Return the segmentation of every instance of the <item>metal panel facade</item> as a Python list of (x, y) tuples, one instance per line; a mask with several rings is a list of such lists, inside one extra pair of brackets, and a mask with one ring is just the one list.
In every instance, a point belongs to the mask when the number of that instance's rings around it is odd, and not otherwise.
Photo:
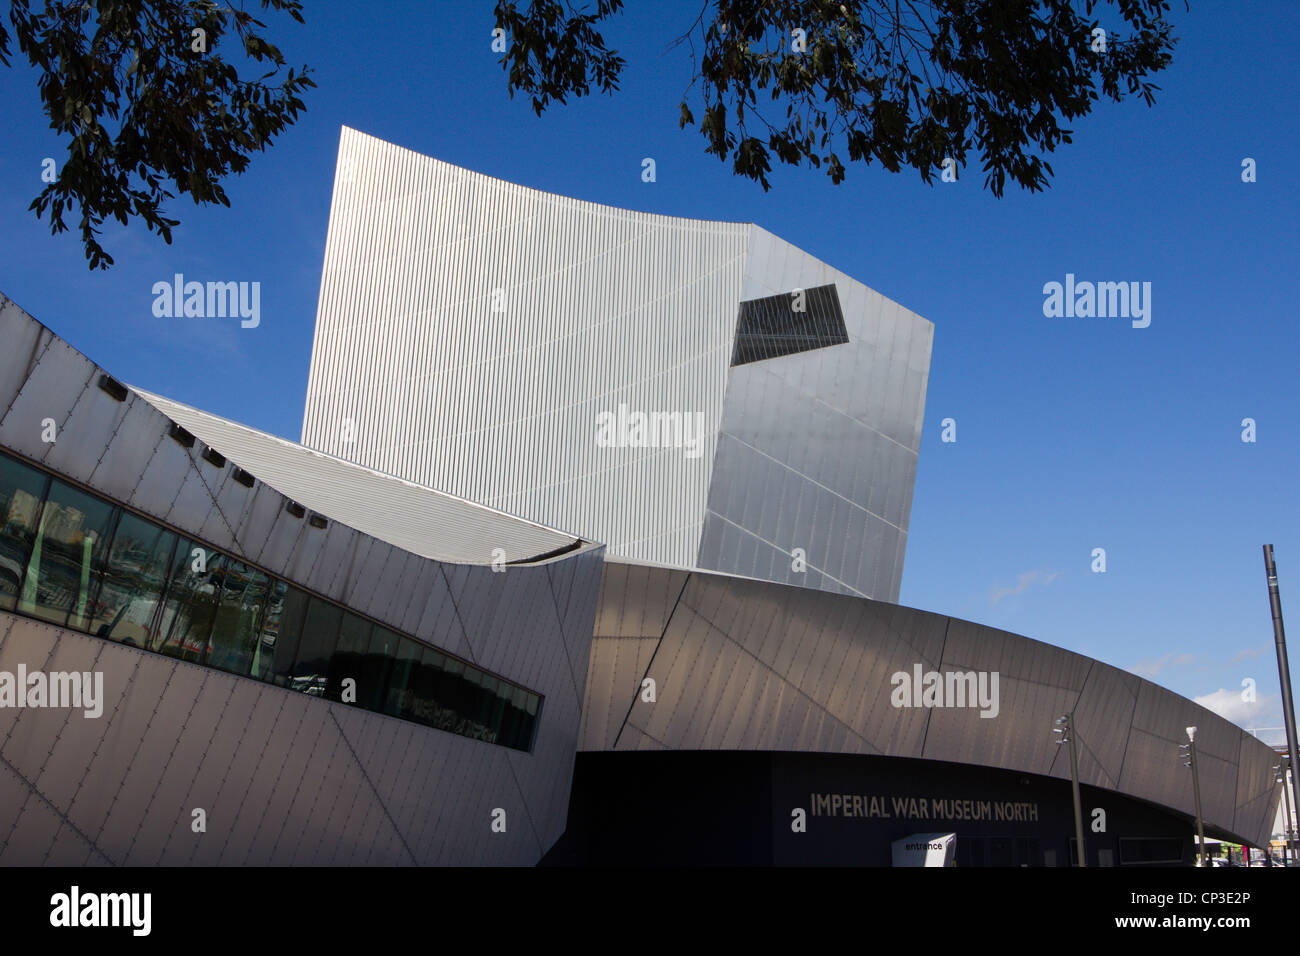
[[(706, 567), (826, 590), (898, 598), (933, 332), (932, 324), (757, 227), (651, 215), (554, 196), (461, 169), (344, 128), (342, 133), (304, 422), (304, 445), (599, 541), (616, 557), (689, 569)], [(849, 342), (730, 368), (742, 302), (833, 283)], [(641, 413), (680, 416), (700, 431), (696, 448), (623, 428), (614, 447), (600, 436), (602, 414), (628, 422)], [(808, 558), (806, 571), (791, 572), (791, 553), (800, 547)]]
[[(690, 567), (697, 550), (749, 236), (748, 226), (644, 214), (569, 199), (494, 180), (344, 128), (331, 213), (303, 430), (304, 445), (604, 543), (621, 554)], [(701, 422), (699, 451), (681, 447), (606, 447), (597, 443), (597, 415), (629, 411), (679, 413)]]
[[(168, 436), (170, 420), (136, 393), (119, 403), (97, 387), (101, 370), (0, 296), (0, 341), (19, 343), (24, 359), (0, 364), (0, 445), (297, 584), (445, 649), (544, 697), (532, 752), (494, 745), (0, 611), (0, 670), (100, 672), (104, 681), (103, 716), (87, 717), (78, 709), (0, 707), (0, 864), (531, 864), (540, 859), (564, 831), (603, 550), (593, 546), (552, 561), (495, 571), (488, 565), (447, 563), (416, 555), (335, 521), (320, 529), (286, 511), (288, 499), (260, 480), (246, 488), (231, 477), (240, 460), (237, 441), (220, 469)], [(542, 528), (492, 513), (493, 525), (534, 543)], [(56, 442), (40, 440), (45, 417), (59, 424)], [(490, 829), (495, 808), (506, 810), (505, 833)], [(206, 832), (193, 831), (193, 810), (206, 811)], [(140, 455), (118, 454), (119, 439)]]
[(849, 339), (846, 343), (747, 364), (730, 370), (698, 567), (893, 602), (898, 599), (922, 427), (933, 330), (933, 324), (758, 227), (753, 227), (743, 292), (745, 300), (764, 298), (804, 290), (834, 284), (842, 306)]
[[(610, 562), (604, 568), (580, 743), (583, 751), (658, 749), (882, 754), (988, 766), (1069, 779), (1069, 762), (1052, 734), (1055, 719), (1072, 709), (1080, 741), (1080, 782), (1134, 796), (1190, 815), (1194, 812), (1191, 779), (1177, 751), (1187, 725), (1196, 725), (1206, 826), (1257, 845), (1268, 843), (1280, 792), (1268, 770), (1276, 759), (1271, 748), (1211, 711), (1141, 678), (1054, 646), (974, 623), (866, 599), (705, 572), (683, 573)], [(895, 674), (912, 675), (918, 664), (922, 671), (998, 674), (997, 712), (985, 718), (977, 705), (954, 706), (951, 698), (922, 706), (895, 706)], [(655, 701), (641, 695), (645, 679), (654, 681)]]
[[(529, 865), (536, 862), (564, 831), (574, 739), (547, 733), (533, 754), (520, 753), (148, 653), (0, 612), (0, 668), (13, 672), (21, 663), (50, 670), (102, 670), (109, 704), (99, 720), (65, 710), (6, 710), (0, 765), (0, 804), (7, 824), (0, 834), (0, 865), (331, 865), (500, 864)], [(492, 810), (506, 810), (507, 832), (491, 832)], [(206, 832), (196, 833), (191, 826), (196, 808), (206, 811)], [(554, 730), (567, 716), (548, 709), (545, 720)], [(576, 719), (576, 704), (568, 703), (567, 719)]]

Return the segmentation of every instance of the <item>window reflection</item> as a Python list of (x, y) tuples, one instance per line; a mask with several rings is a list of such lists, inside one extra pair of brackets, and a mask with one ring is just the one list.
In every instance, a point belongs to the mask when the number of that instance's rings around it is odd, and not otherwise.
[(37, 533), (28, 563), (18, 607), (21, 612), (57, 624), (84, 631), (93, 612), (92, 589), (100, 569), (107, 536), (111, 530), (115, 509), (107, 503), (55, 480), (41, 514)]
[(531, 742), (532, 719), (526, 710), (527, 702), (532, 695), (523, 689), (518, 687), (513, 688), (512, 699), (507, 709), (506, 727), (503, 731), (503, 743), (518, 749), (529, 749)]
[(308, 594), (277, 580), (272, 587), (268, 600), (267, 621), (263, 628), (259, 651), (262, 662), (254, 664), (255, 673), (266, 679), (267, 673), (274, 684), (288, 687), (309, 600)]
[(413, 719), (413, 700), (410, 689), (413, 673), (418, 664), (421, 654), (420, 644), (400, 637), (391, 671), (385, 712), (393, 716)]
[(464, 717), (462, 733), (480, 740), (483, 732), (483, 719), (486, 709), (486, 701), (480, 684), (483, 675), (471, 668), (465, 668), (462, 676), (464, 700), (463, 709)]
[(423, 647), (415, 685), (421, 722), (439, 729), (448, 730), (454, 722), (454, 713), (443, 698), (440, 685), (446, 662), (446, 656), (433, 648)]
[(0, 607), (111, 639), (333, 700), (342, 700), (344, 680), (356, 680), (356, 706), (451, 732), (520, 749), (531, 749), (541, 697), (298, 589), (266, 573), (48, 476), (43, 472), (0, 453)]
[(522, 739), (518, 749), (531, 749), (536, 729), (541, 700), (536, 694), (527, 694), (525, 702), (525, 708), (524, 727), (522, 733)]
[(132, 514), (122, 514), (108, 556), (90, 629), (92, 634), (135, 646), (148, 647), (155, 642), (157, 634), (155, 620), (177, 541), (178, 536)]
[(290, 688), (315, 696), (324, 696), (330, 659), (336, 645), (343, 612), (339, 607), (311, 597), (289, 684)]
[(152, 649), (169, 656), (200, 663), (206, 651), (222, 584), (225, 556), (206, 548), (200, 543), (186, 540), (181, 542), (175, 555), (156, 645)]
[(325, 697), (337, 701), (342, 700), (343, 680), (350, 679), (354, 682), (353, 689), (355, 693), (350, 702), (360, 704), (366, 656), (369, 646), (371, 627), (369, 622), (353, 614), (344, 613), (338, 643), (329, 661)]
[(487, 731), (486, 739), (492, 742), (496, 742), (499, 735), (505, 710), (506, 702), (505, 695), (511, 692), (508, 685), (496, 678), (485, 674), (485, 689), (490, 681), (491, 689), (488, 704), (488, 715), (485, 722)]
[(0, 532), (0, 608), (10, 610), (15, 607), (24, 573), (33, 545), (48, 478), (43, 474), (7, 457), (0, 457)]
[(388, 695), (390, 675), (399, 637), (393, 632), (380, 626), (374, 626), (363, 668), (363, 672), (359, 687), (359, 702), (368, 709), (384, 713)]
[(209, 641), (207, 663), (216, 668), (243, 675), (251, 674), (254, 658), (259, 652), (261, 615), (269, 588), (269, 576), (238, 561), (227, 560), (219, 572), (222, 580), (221, 596), (217, 606), (212, 633)]

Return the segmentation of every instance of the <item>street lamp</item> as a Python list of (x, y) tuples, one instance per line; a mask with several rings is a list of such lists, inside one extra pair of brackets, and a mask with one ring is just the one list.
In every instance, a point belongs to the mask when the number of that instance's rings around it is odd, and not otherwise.
[(1086, 851), (1084, 842), (1080, 790), (1075, 736), (1073, 732), (1073, 711), (1057, 719), (1053, 733), (1060, 735), (1060, 739), (1056, 740), (1056, 745), (1069, 744), (1074, 812), (1078, 861), (1079, 867), (1086, 867)]
[(1192, 769), (1194, 799), (1199, 847), (1197, 866), (1204, 867), (1206, 855), (1205, 842), (1199, 784), (1199, 777), (1195, 742), (1196, 726), (1186, 727), (1189, 743), (1180, 745), (1180, 749), (1186, 752), (1182, 755), (1188, 758), (1184, 765)]

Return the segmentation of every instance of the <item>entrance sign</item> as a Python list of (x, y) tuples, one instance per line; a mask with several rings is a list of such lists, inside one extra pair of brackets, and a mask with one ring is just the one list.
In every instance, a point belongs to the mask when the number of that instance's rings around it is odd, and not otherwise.
[(892, 843), (892, 866), (897, 867), (953, 867), (956, 845), (956, 833), (923, 833), (911, 835)]

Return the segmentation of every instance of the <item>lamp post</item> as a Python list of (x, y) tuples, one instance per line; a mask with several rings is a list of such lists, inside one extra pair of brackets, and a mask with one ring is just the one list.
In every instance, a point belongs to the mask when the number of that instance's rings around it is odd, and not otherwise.
[(1078, 862), (1079, 867), (1086, 867), (1086, 850), (1084, 842), (1080, 790), (1078, 772), (1077, 753), (1073, 728), (1073, 711), (1056, 720), (1057, 727), (1052, 732), (1061, 735), (1055, 744), (1060, 745), (1068, 743), (1069, 747), (1077, 850)]
[[(1186, 750), (1185, 756), (1189, 758), (1185, 763), (1192, 771), (1195, 810), (1198, 839), (1198, 857), (1196, 865), (1204, 868), (1206, 855), (1205, 848), (1205, 841), (1199, 785), (1199, 777), (1195, 742), (1196, 726), (1186, 727), (1189, 743), (1180, 745), (1180, 750)], [(1244, 846), (1243, 852), (1248, 853)]]
[[(1263, 546), (1270, 603), (1279, 673), (1282, 706), (1291, 770), (1291, 794), (1296, 810), (1300, 814), (1300, 780), (1295, 770), (1300, 762), (1298, 755), (1297, 732), (1294, 706), (1276, 568), (1272, 544)], [(1300, 854), (1300, 847), (1292, 847)]]

